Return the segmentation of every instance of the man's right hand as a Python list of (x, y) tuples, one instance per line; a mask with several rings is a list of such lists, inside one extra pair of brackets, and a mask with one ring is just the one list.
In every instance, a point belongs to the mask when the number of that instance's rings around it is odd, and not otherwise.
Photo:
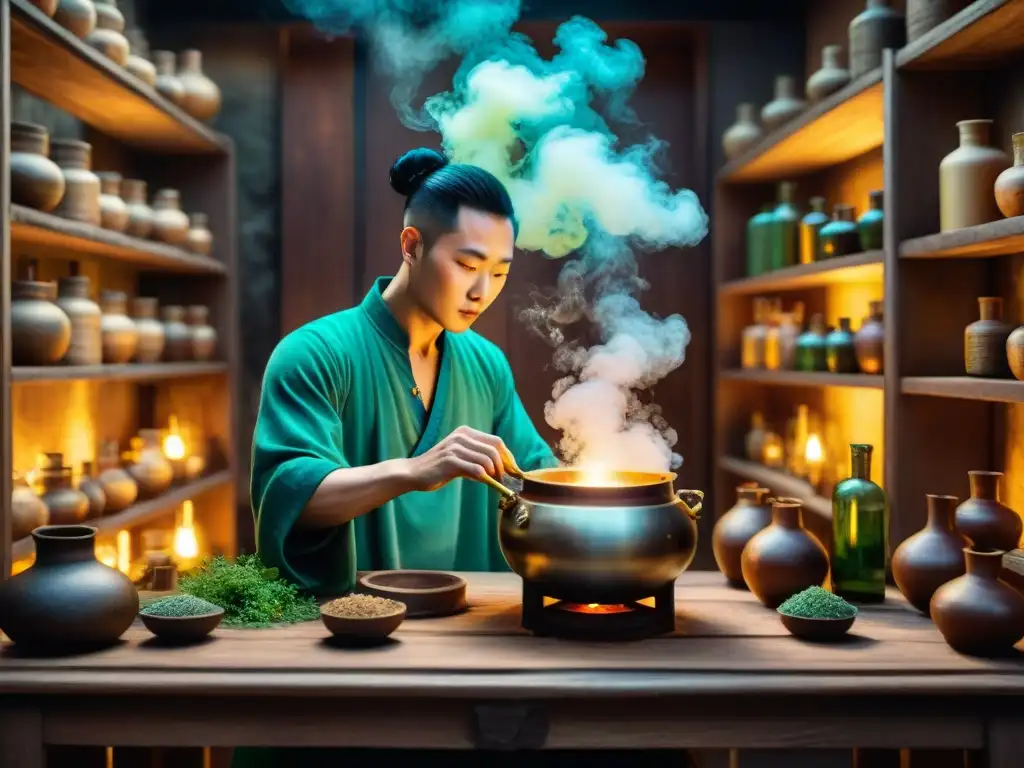
[(499, 480), (509, 467), (514, 467), (516, 463), (501, 438), (462, 425), (422, 455), (409, 459), (409, 469), (415, 490), (429, 491), (438, 489), (457, 477), (467, 477), (478, 480), (488, 475)]

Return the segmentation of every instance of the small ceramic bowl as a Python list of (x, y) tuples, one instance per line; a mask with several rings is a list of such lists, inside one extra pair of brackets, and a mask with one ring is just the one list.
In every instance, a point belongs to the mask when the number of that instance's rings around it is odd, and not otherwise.
[(207, 636), (220, 624), (225, 612), (223, 608), (219, 608), (216, 612), (196, 616), (168, 617), (139, 613), (144, 625), (155, 635), (166, 640), (180, 642), (197, 641)]
[(467, 583), (465, 579), (445, 572), (424, 570), (388, 570), (368, 573), (360, 577), (358, 591), (401, 602), (407, 605), (409, 618), (445, 616), (461, 612), (468, 607), (466, 596)]
[(825, 618), (810, 618), (793, 616), (778, 611), (782, 624), (794, 635), (803, 639), (825, 641), (836, 640), (844, 636), (854, 623), (856, 615), (841, 619)]
[(384, 639), (393, 633), (404, 620), (407, 614), (407, 607), (402, 603), (398, 603), (401, 607), (393, 613), (381, 616), (365, 617), (342, 617), (329, 615), (321, 610), (320, 616), (323, 623), (333, 636), (340, 639), (359, 640), (371, 641)]

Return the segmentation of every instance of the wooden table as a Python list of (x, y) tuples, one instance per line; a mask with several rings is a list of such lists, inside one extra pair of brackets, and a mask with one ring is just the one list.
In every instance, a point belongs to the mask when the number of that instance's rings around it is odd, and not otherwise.
[(3, 768), (41, 768), (44, 744), (220, 746), (255, 745), (305, 746), (570, 748), (815, 749), (816, 766), (849, 764), (853, 747), (987, 750), (980, 764), (995, 768), (1024, 767), (1024, 648), (1016, 658), (988, 660), (965, 657), (952, 651), (927, 619), (915, 613), (895, 591), (884, 606), (862, 609), (847, 643), (814, 645), (788, 635), (775, 616), (748, 593), (726, 588), (720, 573), (686, 573), (677, 584), (677, 629), (673, 635), (629, 643), (576, 642), (533, 637), (519, 628), (519, 578), (508, 574), (468, 574), (471, 611), (444, 619), (407, 620), (384, 647), (354, 650), (333, 646), (320, 622), (265, 630), (217, 630), (206, 643), (185, 649), (162, 647), (140, 626), (131, 628), (119, 646), (86, 656), (29, 659), (8, 645), (0, 654), (0, 737)]

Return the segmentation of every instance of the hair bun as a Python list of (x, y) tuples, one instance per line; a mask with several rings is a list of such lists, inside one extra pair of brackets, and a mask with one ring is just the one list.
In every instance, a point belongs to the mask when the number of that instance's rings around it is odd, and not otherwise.
[(395, 191), (404, 196), (409, 197), (416, 191), (429, 175), (447, 165), (448, 161), (442, 154), (430, 148), (420, 147), (407, 152), (397, 159), (390, 171), (389, 178), (390, 185)]

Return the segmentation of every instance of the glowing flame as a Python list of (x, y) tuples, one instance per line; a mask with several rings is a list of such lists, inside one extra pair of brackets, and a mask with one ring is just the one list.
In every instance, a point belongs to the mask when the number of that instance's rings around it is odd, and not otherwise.
[(805, 447), (805, 458), (808, 463), (820, 463), (823, 459), (823, 450), (821, 440), (817, 434), (811, 434), (808, 438)]
[(127, 530), (121, 530), (117, 533), (116, 540), (116, 559), (117, 569), (126, 575), (129, 573), (131, 565), (131, 533)]
[(193, 520), (193, 505), (191, 500), (187, 500), (183, 503), (181, 524), (175, 529), (173, 544), (173, 550), (176, 557), (185, 561), (197, 558), (199, 547)]
[(184, 458), (186, 453), (183, 439), (179, 433), (176, 417), (172, 415), (169, 421), (169, 428), (168, 433), (164, 438), (162, 448), (165, 455), (168, 459), (175, 460), (180, 460)]
[(602, 465), (590, 465), (579, 468), (580, 474), (577, 484), (590, 487), (599, 487), (616, 486), (620, 484), (616, 479), (613, 471)]

